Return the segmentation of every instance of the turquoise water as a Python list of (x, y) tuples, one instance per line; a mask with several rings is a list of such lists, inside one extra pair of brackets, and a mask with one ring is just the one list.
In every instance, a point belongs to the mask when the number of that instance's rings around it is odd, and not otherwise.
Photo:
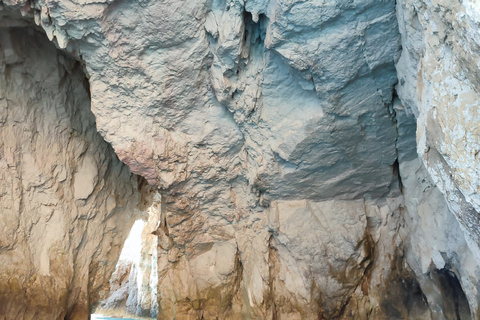
[(101, 315), (95, 314), (93, 314), (91, 318), (91, 320), (139, 320), (141, 319), (131, 318), (115, 318)]
[(97, 317), (94, 319), (99, 320), (136, 320), (138, 319), (128, 318), (115, 318), (100, 316), (102, 317)]

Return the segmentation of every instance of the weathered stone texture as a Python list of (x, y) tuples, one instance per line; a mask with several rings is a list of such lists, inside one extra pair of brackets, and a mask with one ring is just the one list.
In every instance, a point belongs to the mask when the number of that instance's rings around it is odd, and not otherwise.
[[(479, 26), (480, 8), (475, 1), (426, 1), (406, 0), (397, 2), (397, 13), (403, 46), (402, 55), (397, 65), (399, 81), (397, 90), (407, 112), (417, 117), (417, 151), (424, 165), (412, 161), (399, 165), (402, 178), (406, 183), (406, 202), (411, 219), (410, 231), (414, 235), (409, 262), (418, 275), (435, 275), (428, 268), (445, 269), (454, 274), (465, 293), (473, 316), (478, 316), (479, 287), (478, 280), (480, 260), (480, 243), (479, 222), (480, 205), (478, 189), (479, 181), (478, 148), (480, 144), (478, 129), (479, 92), (480, 86), (478, 75), (480, 56), (480, 45)], [(430, 294), (430, 302), (438, 306), (432, 309), (440, 319), (446, 308), (439, 307), (443, 298), (437, 294)], [(438, 287), (434, 290), (423, 288), (429, 292), (439, 291)]]
[(478, 150), (480, 140), (478, 131), (479, 87), (478, 70), (480, 55), (480, 39), (478, 25), (480, 10), (474, 1), (433, 1), (428, 3), (421, 1), (402, 1), (397, 5), (401, 31), (404, 45), (401, 58), (397, 66), (399, 77), (398, 92), (406, 107), (418, 117), (418, 129), (417, 134), (418, 152), (434, 182), (446, 197), (450, 208), (475, 242), (480, 243), (478, 212), (480, 212)]
[(94, 117), (90, 110), (88, 83), (78, 63), (55, 48), (42, 33), (31, 28), (0, 28), (0, 247), (0, 319), (86, 319), (90, 313), (90, 304), (96, 301), (105, 289), (129, 227), (143, 205), (140, 189), (145, 182), (130, 173), (129, 168), (120, 162), (111, 148), (96, 131)]
[[(0, 204), (5, 227), (0, 239), (0, 263), (12, 267), (1, 275), (0, 306), (10, 315), (36, 310), (36, 318), (86, 318), (88, 305), (105, 298), (104, 308), (120, 306), (132, 314), (155, 309), (159, 319), (463, 319), (478, 317), (478, 282), (480, 254), (478, 175), (478, 77), (480, 12), (474, 1), (369, 0), (309, 1), (253, 0), (181, 1), (177, 0), (55, 1), (4, 0), (0, 11), (2, 71), (0, 105), (0, 163), (3, 167)], [(113, 296), (96, 294), (107, 281), (138, 204), (144, 205), (138, 179), (129, 170), (141, 176), (162, 195), (160, 203), (155, 203), (144, 235), (145, 253), (156, 246), (154, 259), (146, 253), (142, 265), (132, 266), (128, 286), (113, 286)], [(146, 288), (141, 295), (133, 288), (140, 269), (159, 274), (157, 291)], [(130, 270), (120, 266), (115, 275), (123, 283)], [(56, 290), (39, 298), (39, 288), (47, 286)], [(21, 264), (20, 280), (9, 280)], [(41, 31), (65, 54), (56, 51)], [(156, 293), (158, 304), (151, 303)]]

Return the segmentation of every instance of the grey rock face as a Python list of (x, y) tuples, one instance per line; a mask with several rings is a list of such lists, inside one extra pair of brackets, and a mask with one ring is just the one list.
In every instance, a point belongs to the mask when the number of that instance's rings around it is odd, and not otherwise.
[[(3, 166), (0, 203), (5, 232), (0, 236), (0, 265), (11, 265), (0, 282), (0, 303), (6, 316), (43, 319), (86, 319), (91, 307), (103, 299), (105, 308), (120, 306), (132, 314), (152, 310), (162, 319), (466, 319), (478, 315), (478, 251), (476, 136), (478, 29), (479, 14), (473, 2), (401, 0), (396, 1), (286, 1), (274, 0), (152, 1), (44, 1), (4, 0), (0, 11), (2, 75), (0, 108), (0, 162)], [(156, 247), (155, 254), (133, 267), (116, 270), (110, 298), (103, 291), (135, 214), (145, 208), (153, 188), (161, 194), (161, 202), (153, 204), (143, 239), (144, 248)], [(132, 290), (146, 270), (158, 273), (157, 289)], [(146, 179), (152, 189), (140, 183), (142, 179), (130, 175), (130, 170)], [(37, 290), (44, 286), (55, 289), (45, 295)], [(54, 49), (47, 39), (80, 63)], [(400, 98), (394, 98), (394, 85)]]
[[(367, 264), (363, 259), (362, 239), (366, 227), (362, 198), (369, 198), (373, 207), (376, 199), (398, 194), (392, 167), (396, 158), (395, 148), (396, 130), (389, 107), (396, 78), (394, 64), (400, 48), (393, 2), (284, 3), (278, 2), (148, 2), (121, 1), (112, 3), (79, 4), (64, 2), (60, 5), (39, 1), (31, 9), (38, 22), (59, 46), (83, 59), (90, 80), (92, 107), (100, 133), (110, 142), (121, 160), (165, 193), (164, 218), (159, 229), (159, 313), (166, 318), (184, 315), (210, 317), (221, 314), (225, 317), (266, 317), (273, 314), (317, 318), (320, 312), (330, 317), (338, 314), (358, 284)], [(351, 239), (338, 238), (335, 243), (345, 248), (344, 257), (330, 266), (319, 267), (298, 276), (283, 289), (277, 285), (283, 303), (275, 302), (271, 268), (290, 277), (289, 264), (298, 271), (340, 252), (331, 250), (326, 239), (324, 252), (316, 252), (315, 240), (303, 235), (298, 222), (287, 237), (300, 232), (299, 238), (315, 247), (305, 247), (301, 256), (279, 253), (285, 241), (265, 218), (272, 202), (293, 201), (302, 216), (312, 215), (304, 222), (315, 227), (319, 208), (326, 207), (326, 215), (344, 209), (346, 218), (362, 212)], [(359, 269), (341, 281), (316, 274), (330, 268), (333, 275), (349, 268)], [(293, 262), (309, 255), (319, 255), (301, 268)], [(337, 205), (329, 202), (331, 198), (353, 201)], [(287, 230), (288, 221), (281, 218), (278, 227)]]
[[(478, 120), (479, 83), (478, 79), (479, 43), (478, 23), (480, 15), (478, 4), (473, 1), (405, 1), (397, 2), (397, 12), (403, 47), (402, 55), (397, 65), (399, 80), (397, 89), (408, 113), (413, 113), (417, 119), (417, 151), (424, 165), (413, 163), (401, 165), (402, 178), (410, 180), (417, 176), (418, 181), (410, 181), (406, 197), (408, 210), (413, 218), (412, 230), (425, 230), (416, 233), (419, 238), (413, 241), (412, 255), (416, 261), (409, 261), (418, 274), (429, 274), (427, 266), (439, 269), (444, 268), (455, 275), (466, 295), (471, 314), (478, 317), (478, 266), (480, 261), (479, 240), (479, 206), (477, 149), (479, 145)], [(443, 313), (440, 306), (442, 297), (432, 294), (431, 299), (437, 305), (435, 313)], [(411, 191), (424, 187), (423, 197), (417, 193), (414, 197)], [(424, 252), (421, 258), (413, 252)], [(423, 245), (414, 243), (419, 240)], [(421, 225), (414, 221), (422, 221)]]
[(400, 81), (398, 87), (400, 97), (408, 109), (418, 117), (418, 130), (417, 134), (418, 152), (433, 180), (447, 199), (450, 208), (475, 242), (479, 244), (478, 224), (479, 207), (477, 148), (479, 144), (479, 136), (476, 128), (478, 108), (478, 90), (480, 83), (476, 77), (479, 55), (478, 50), (480, 42), (478, 32), (479, 9), (471, 0), (463, 3), (435, 1), (427, 4), (422, 1), (403, 1), (398, 4), (398, 14), (405, 49), (397, 66)]
[[(31, 9), (38, 22), (58, 45), (82, 58), (86, 64), (92, 92), (92, 109), (97, 118), (97, 127), (122, 160), (151, 183), (165, 189), (188, 186), (196, 192), (197, 181), (211, 181), (226, 187), (233, 181), (247, 180), (249, 186), (274, 198), (305, 198), (328, 199), (334, 196), (348, 199), (362, 197), (366, 192), (377, 198), (387, 194), (392, 180), (391, 166), (395, 160), (395, 131), (388, 109), (396, 79), (393, 61), (399, 53), (399, 39), (393, 1), (378, 3), (373, 1), (328, 3), (318, 2), (300, 3), (223, 1), (164, 2), (146, 1), (140, 3), (128, 1), (79, 5), (70, 2), (54, 5), (39, 0)], [(213, 190), (203, 197), (218, 193)]]

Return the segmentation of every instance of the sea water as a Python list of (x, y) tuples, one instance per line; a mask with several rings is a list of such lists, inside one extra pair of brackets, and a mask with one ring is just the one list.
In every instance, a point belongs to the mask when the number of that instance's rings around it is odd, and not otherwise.
[(92, 314), (91, 316), (91, 320), (138, 320), (140, 319), (130, 318), (116, 318), (112, 317), (104, 316), (100, 314)]

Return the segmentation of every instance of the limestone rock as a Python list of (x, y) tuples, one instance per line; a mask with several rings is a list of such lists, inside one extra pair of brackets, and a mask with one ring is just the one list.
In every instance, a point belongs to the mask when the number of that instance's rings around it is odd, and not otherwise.
[(404, 0), (398, 3), (397, 9), (404, 46), (397, 68), (399, 75), (398, 91), (405, 106), (417, 116), (418, 127), (417, 132), (418, 152), (434, 182), (446, 198), (451, 209), (476, 247), (480, 241), (478, 213), (480, 209), (480, 199), (478, 191), (479, 171), (477, 152), (480, 136), (477, 131), (480, 82), (477, 75), (478, 69), (480, 37), (478, 31), (478, 22), (479, 10), (473, 1), (435, 1), (429, 2)]
[[(411, 231), (418, 235), (412, 239), (410, 263), (417, 274), (428, 274), (432, 276), (436, 273), (428, 271), (430, 267), (443, 270), (439, 277), (454, 278), (465, 294), (473, 318), (478, 317), (478, 283), (476, 279), (480, 262), (479, 205), (479, 168), (477, 158), (477, 149), (479, 145), (478, 123), (479, 93), (480, 83), (478, 77), (479, 46), (480, 42), (478, 22), (480, 10), (475, 1), (417, 1), (404, 0), (397, 3), (397, 12), (403, 47), (402, 55), (397, 65), (399, 81), (397, 90), (406, 110), (417, 118), (417, 151), (423, 163), (407, 162), (400, 166), (402, 180), (408, 183), (406, 191), (406, 204), (411, 217)], [(438, 304), (446, 297), (433, 293), (430, 300), (437, 304), (436, 313), (446, 313)]]
[(129, 227), (143, 206), (142, 188), (148, 192), (142, 179), (131, 174), (129, 168), (120, 162), (111, 148), (96, 131), (94, 117), (90, 110), (88, 85), (80, 66), (73, 59), (58, 51), (45, 35), (32, 28), (0, 28), (0, 140), (0, 275), (0, 319), (87, 319), (91, 307), (107, 289), (106, 285)]
[[(0, 279), (0, 314), (27, 319), (85, 319), (94, 305), (103, 299), (105, 308), (122, 307), (122, 314), (158, 314), (159, 319), (463, 319), (478, 317), (479, 211), (477, 145), (479, 13), (474, 1), (371, 0), (305, 1), (242, 0), (188, 1), (89, 1), (3, 0), (0, 12), (0, 127), (1, 205), (0, 266), (7, 266)], [(152, 205), (142, 241), (144, 248), (138, 263), (118, 265), (109, 295), (104, 292), (128, 229), (147, 204)]]
[(91, 87), (92, 105), (99, 131), (134, 172), (143, 176), (153, 185), (185, 194), (186, 185), (200, 202), (213, 200), (219, 190), (201, 191), (197, 180), (209, 180), (225, 189), (235, 180), (274, 198), (297, 198), (296, 193), (319, 201), (334, 197), (350, 199), (364, 196), (381, 197), (389, 193), (392, 180), (391, 166), (395, 160), (395, 130), (388, 108), (396, 80), (394, 62), (399, 53), (399, 39), (393, 1), (379, 3), (371, 1), (324, 3), (320, 1), (287, 3), (263, 1), (253, 3), (240, 1), (192, 2), (102, 2), (79, 4), (68, 1), (56, 6), (49, 2), (37, 1), (31, 8), (32, 15), (40, 14), (39, 23), (59, 46), (81, 58), (85, 63)]

